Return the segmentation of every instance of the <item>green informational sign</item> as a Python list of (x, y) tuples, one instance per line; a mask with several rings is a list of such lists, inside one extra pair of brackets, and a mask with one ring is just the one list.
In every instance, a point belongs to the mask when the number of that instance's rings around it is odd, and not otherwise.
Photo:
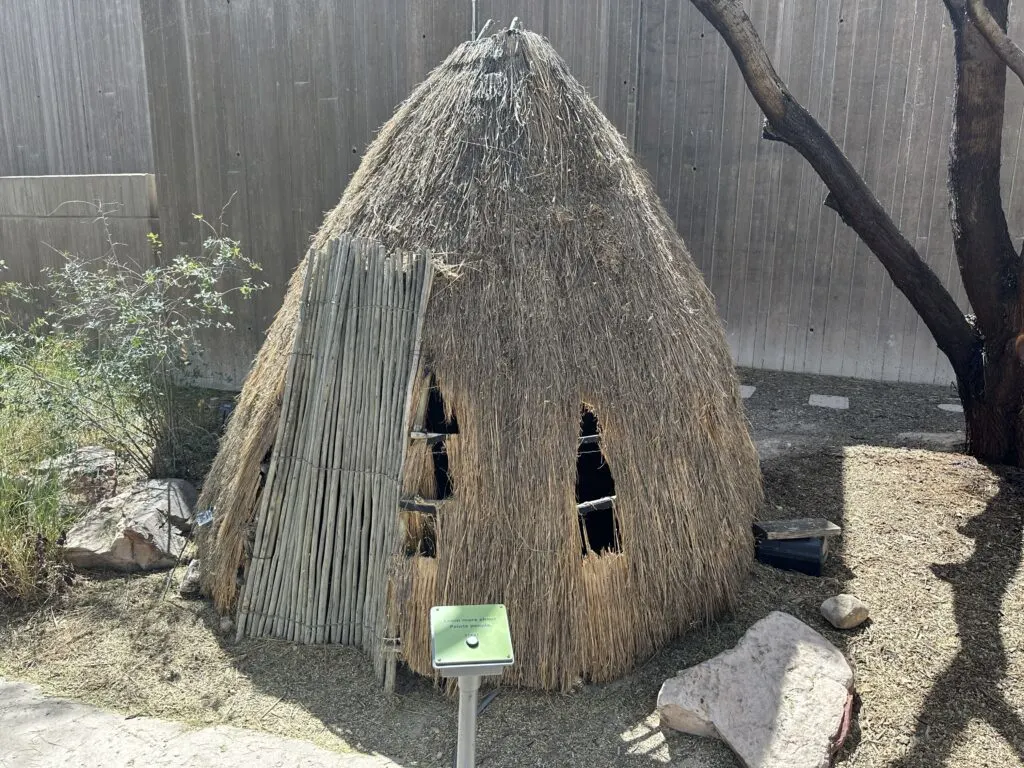
[(463, 667), (470, 668), (511, 665), (514, 661), (512, 643), (506, 608), (500, 604), (453, 606), (439, 606), (431, 608), (430, 621), (433, 657), (433, 667), (443, 671)]

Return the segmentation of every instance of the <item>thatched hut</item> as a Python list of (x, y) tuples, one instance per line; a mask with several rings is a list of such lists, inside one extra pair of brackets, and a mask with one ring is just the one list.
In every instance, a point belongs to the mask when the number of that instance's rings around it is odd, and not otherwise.
[[(252, 559), (270, 557), (255, 540), (261, 523), (260, 466), (275, 451), (288, 385), (311, 259), (325, 259), (343, 236), (378, 242), (397, 264), (413, 262), (402, 254), (427, 254), (435, 273), (424, 309), (404, 419), (392, 420), (408, 443), (400, 463), (403, 502), (394, 511), (394, 532), (385, 543), (387, 616), (364, 616), (362, 643), (372, 650), (392, 645), (413, 671), (431, 675), (426, 615), (433, 604), (506, 603), (518, 660), (505, 677), (515, 684), (564, 689), (579, 679), (606, 680), (620, 675), (671, 638), (730, 606), (752, 559), (750, 523), (761, 493), (758, 462), (744, 418), (737, 383), (712, 296), (654, 191), (621, 138), (545, 39), (527, 31), (505, 30), (459, 46), (410, 96), (374, 140), (338, 206), (329, 213), (290, 289), (245, 386), (200, 501), (216, 513), (202, 543), (205, 585), (221, 612), (238, 610), (238, 584), (251, 588)], [(318, 633), (296, 620), (247, 629), (302, 640), (347, 641), (332, 622)], [(284, 517), (304, 515), (316, 493), (282, 506)], [(323, 520), (302, 545), (322, 560)], [(347, 510), (357, 527), (373, 525), (360, 510)], [(352, 404), (338, 401), (333, 407), (339, 424)]]

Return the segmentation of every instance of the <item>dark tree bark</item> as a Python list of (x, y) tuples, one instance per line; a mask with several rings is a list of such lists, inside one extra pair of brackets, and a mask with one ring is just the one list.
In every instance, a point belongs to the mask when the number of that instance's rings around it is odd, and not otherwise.
[[(949, 173), (950, 208), (956, 254), (964, 286), (977, 318), (976, 323), (984, 341), (981, 370), (968, 380), (957, 378), (965, 413), (969, 448), (980, 458), (998, 463), (1019, 464), (1024, 457), (1024, 395), (1024, 368), (1015, 353), (1014, 344), (1022, 330), (1020, 301), (1021, 259), (1010, 238), (1002, 202), (999, 181), (1001, 163), (1006, 77), (1006, 67), (990, 38), (968, 15), (965, 0), (945, 0), (954, 31), (956, 82)], [(1008, 0), (990, 0), (981, 8), (1002, 33), (1006, 28)]]
[[(1005, 31), (1005, 21), (1002, 27), (986, 6), (984, 0), (967, 0), (967, 10), (971, 20), (985, 38), (992, 49), (1017, 76), (1024, 84), (1024, 53), (1007, 35)], [(953, 12), (957, 12), (954, 6)]]
[(1008, 0), (944, 0), (953, 22), (957, 67), (956, 92), (950, 162), (950, 207), (956, 254), (967, 294), (976, 316), (968, 319), (936, 276), (901, 232), (831, 137), (795, 99), (778, 76), (740, 0), (690, 0), (720, 34), (733, 54), (748, 88), (766, 116), (765, 136), (794, 148), (808, 161), (830, 191), (824, 204), (834, 209), (867, 245), (921, 317), (953, 367), (965, 413), (969, 452), (987, 462), (1020, 465), (1024, 459), (1024, 348), (1024, 276), (1020, 257), (1010, 239), (998, 187), (1007, 65), (1024, 74), (1024, 55), (1005, 34)]

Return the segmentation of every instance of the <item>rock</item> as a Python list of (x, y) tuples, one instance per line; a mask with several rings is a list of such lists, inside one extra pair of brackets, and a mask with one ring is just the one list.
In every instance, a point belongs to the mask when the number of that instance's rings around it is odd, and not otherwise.
[(807, 403), (812, 406), (827, 408), (835, 410), (849, 410), (849, 398), (842, 396), (811, 394)]
[(180, 596), (187, 598), (192, 598), (200, 596), (200, 560), (194, 559), (189, 563), (178, 589)]
[(37, 475), (42, 474), (57, 473), (68, 494), (75, 500), (88, 504), (94, 504), (103, 499), (112, 497), (117, 492), (118, 472), (118, 462), (114, 451), (100, 446), (86, 446), (58, 457), (41, 462), (33, 468)]
[(869, 618), (869, 610), (866, 604), (853, 595), (847, 594), (842, 594), (826, 599), (820, 606), (821, 615), (828, 620), (833, 626), (839, 629), (850, 629), (858, 626)]
[(749, 768), (826, 768), (847, 730), (854, 679), (852, 670), (842, 654), (816, 631), (788, 614), (775, 611), (751, 627), (735, 647), (664, 682), (657, 698), (661, 724), (694, 735), (722, 738)]
[(197, 494), (194, 488), (184, 480), (149, 480), (96, 505), (68, 532), (64, 552), (67, 562), (78, 568), (99, 568), (129, 571), (158, 569), (173, 566), (186, 541), (184, 534), (189, 531)]

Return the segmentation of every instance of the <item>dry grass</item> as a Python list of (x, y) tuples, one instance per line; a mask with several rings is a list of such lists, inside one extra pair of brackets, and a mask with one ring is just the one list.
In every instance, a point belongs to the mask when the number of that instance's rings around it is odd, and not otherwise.
[[(663, 732), (651, 714), (658, 687), (667, 676), (732, 646), (751, 623), (777, 608), (794, 614), (820, 631), (845, 652), (855, 667), (860, 698), (857, 724), (838, 764), (868, 768), (1007, 767), (1024, 765), (1024, 578), (1021, 571), (1024, 489), (1018, 476), (1005, 479), (963, 455), (858, 446), (767, 463), (765, 517), (823, 514), (844, 526), (840, 550), (821, 580), (754, 566), (734, 613), (710, 627), (688, 633), (618, 682), (581, 687), (566, 695), (505, 689), (480, 719), (479, 758), (487, 766), (638, 766), (668, 763), (696, 768), (734, 768), (736, 760), (721, 743)], [(195, 724), (225, 722), (313, 740), (328, 747), (380, 752), (405, 765), (448, 766), (453, 755), (455, 702), (418, 677), (401, 676), (396, 697), (379, 694), (367, 658), (351, 648), (301, 647), (265, 640), (224, 643), (209, 626), (217, 617), (201, 604), (160, 599), (162, 576), (120, 580), (85, 580), (69, 595), (66, 607), (13, 619), (0, 632), (0, 674), (37, 681), (47, 689), (126, 712), (170, 717)], [(850, 590), (871, 604), (872, 622), (846, 634), (828, 628), (816, 611), (822, 598)]]
[[(455, 490), (438, 519), (435, 603), (505, 602), (509, 607), (523, 662), (507, 673), (510, 683), (565, 690), (578, 679), (611, 680), (691, 626), (709, 620), (734, 601), (750, 559), (749, 523), (760, 495), (757, 459), (746, 428), (731, 360), (711, 295), (646, 177), (617, 133), (546, 41), (530, 32), (507, 31), (460, 46), (417, 88), (375, 139), (337, 208), (329, 214), (313, 245), (318, 249), (345, 232), (378, 241), (392, 252), (429, 252), (439, 267), (424, 326), (422, 352), (461, 428), (448, 457)], [(215, 505), (218, 520), (203, 558), (208, 587), (222, 611), (230, 608), (252, 514), (259, 462), (276, 426), (290, 339), (294, 334), (302, 279), (296, 277), (246, 388), (201, 503)], [(581, 404), (588, 404), (602, 424), (602, 452), (613, 469), (622, 556), (607, 568), (582, 564), (575, 492)], [(410, 626), (403, 626), (403, 642), (423, 643)]]

